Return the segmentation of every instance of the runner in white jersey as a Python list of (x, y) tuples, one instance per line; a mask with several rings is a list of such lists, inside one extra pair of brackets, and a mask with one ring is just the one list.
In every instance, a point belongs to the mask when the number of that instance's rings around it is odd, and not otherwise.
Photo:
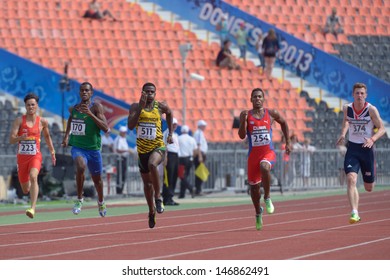
[[(347, 192), (352, 212), (351, 213), (349, 221), (352, 224), (360, 221), (358, 210), (359, 198), (359, 194), (356, 186), (359, 169), (361, 169), (365, 190), (370, 192), (374, 189), (375, 175), (375, 170), (374, 143), (385, 133), (385, 129), (379, 113), (376, 107), (366, 101), (367, 95), (367, 88), (365, 84), (360, 83), (356, 83), (353, 88), (353, 96), (354, 100), (352, 103), (344, 105), (343, 110), (344, 116), (341, 133), (335, 145), (344, 144), (346, 131), (349, 137), (347, 152), (344, 161), (344, 168), (347, 178)], [(377, 129), (376, 133), (373, 128)]]

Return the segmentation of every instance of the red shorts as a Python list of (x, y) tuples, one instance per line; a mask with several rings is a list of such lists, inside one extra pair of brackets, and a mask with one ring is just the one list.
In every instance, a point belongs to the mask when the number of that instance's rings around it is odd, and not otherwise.
[(27, 183), (30, 179), (30, 171), (32, 168), (36, 168), (39, 174), (39, 172), (41, 168), (42, 162), (42, 156), (43, 155), (39, 154), (38, 155), (30, 156), (18, 156), (17, 162), (17, 166), (18, 176), (20, 184)]
[(276, 155), (274, 151), (272, 150), (267, 151), (263, 152), (258, 152), (254, 150), (252, 150), (249, 155), (248, 158), (248, 163), (247, 167), (248, 173), (248, 184), (251, 185), (255, 185), (261, 182), (262, 180), (262, 176), (260, 166), (261, 162), (267, 162), (271, 165), (271, 169), (272, 168), (276, 161)]

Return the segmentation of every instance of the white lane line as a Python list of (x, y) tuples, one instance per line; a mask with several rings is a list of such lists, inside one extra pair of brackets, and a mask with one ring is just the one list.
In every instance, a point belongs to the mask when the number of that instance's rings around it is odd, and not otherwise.
[(359, 243), (353, 245), (326, 250), (304, 255), (291, 258), (288, 260), (296, 260), (303, 259), (311, 257), (329, 253), (335, 252), (339, 251), (353, 248), (357, 247), (364, 246), (374, 243), (385, 241), (390, 239), (390, 236), (384, 238), (373, 240), (365, 242)]
[[(81, 235), (77, 235), (64, 238), (50, 239), (41, 240), (24, 242), (20, 243), (14, 243), (0, 244), (0, 247), (21, 246), (44, 243), (64, 241), (74, 239), (83, 238), (87, 238), (95, 236), (113, 235), (114, 234), (129, 233), (143, 231), (147, 231), (150, 229), (143, 227), (139, 229), (120, 231), (113, 231), (93, 234)], [(121, 221), (103, 224), (83, 225), (55, 228), (40, 230), (36, 230), (11, 233), (13, 232), (1, 234), (2, 235), (13, 235), (18, 234), (41, 233), (56, 230), (71, 230), (79, 228), (85, 228), (89, 226), (100, 226), (133, 223), (134, 220), (130, 221)], [(167, 226), (161, 226), (154, 229), (157, 230), (175, 227), (186, 226), (219, 222), (223, 222), (234, 221), (238, 219), (253, 219), (252, 215), (247, 215), (244, 217), (230, 218), (206, 221), (191, 223), (179, 224)], [(202, 216), (210, 215), (223, 214), (242, 212), (254, 212), (251, 210), (246, 209), (242, 210), (233, 210), (198, 214), (184, 215), (172, 217), (162, 218), (159, 217), (159, 220), (166, 220), (177, 219)], [(344, 206), (338, 207), (331, 206), (325, 208), (306, 210), (305, 213), (311, 212), (315, 212), (332, 210), (340, 208), (344, 208)], [(301, 213), (301, 210), (299, 210), (273, 214), (273, 216), (277, 216), (288, 215), (296, 213)], [(137, 220), (137, 222), (145, 222), (144, 218), (143, 220)]]
[[(138, 220), (125, 221), (111, 222), (90, 224), (86, 224), (71, 226), (58, 227), (43, 229), (37, 229), (25, 231), (20, 231), (0, 233), (0, 236), (5, 236), (9, 235), (13, 236), (17, 234), (42, 233), (59, 230), (64, 230), (82, 228), (111, 225), (123, 224), (141, 222), (145, 222), (145, 219), (136, 219)], [(242, 212), (253, 212), (251, 208), (239, 210), (235, 209), (234, 210), (212, 211), (209, 213), (183, 215), (171, 217), (159, 217), (159, 220), (163, 220), (192, 217), (211, 215)], [(314, 202), (302, 203), (291, 205), (285, 205), (277, 206), (277, 209), (287, 208), (292, 209), (298, 206), (308, 206), (312, 205), (327, 204), (329, 207), (329, 201), (325, 201), (320, 203)], [(288, 212), (276, 213), (272, 216), (287, 215), (294, 213), (299, 213), (303, 210), (289, 211)], [(347, 207), (347, 205), (343, 205), (335, 207), (322, 208), (323, 210), (334, 209), (339, 209)], [(361, 205), (372, 205), (372, 202), (368, 202), (366, 203), (361, 203)], [(338, 202), (342, 201), (345, 202), (345, 198), (341, 200), (332, 200), (332, 202)], [(137, 215), (139, 214), (130, 214), (126, 215), (120, 215), (124, 217), (126, 216)], [(207, 208), (199, 208), (202, 209), (214, 209), (212, 206)], [(317, 210), (312, 209), (310, 210), (305, 210), (305, 212), (315, 211)], [(378, 201), (373, 204), (382, 204)], [(383, 201), (384, 204), (388, 201)], [(225, 208), (231, 206), (224, 206)], [(48, 223), (46, 222), (39, 222), (42, 223)], [(230, 207), (236, 207), (236, 205)], [(215, 208), (219, 208), (219, 206)], [(101, 219), (100, 217), (97, 219)]]
[[(122, 247), (154, 243), (170, 241), (196, 237), (208, 235), (225, 233), (235, 231), (245, 230), (254, 228), (253, 226), (249, 227), (238, 228), (220, 231), (192, 234), (181, 236), (137, 242), (124, 243), (120, 244), (111, 245), (95, 247), (84, 249), (67, 251), (49, 254), (33, 255), (29, 256), (25, 256), (18, 258), (13, 258), (13, 260), (33, 259), (60, 256), (66, 255), (105, 249), (109, 249), (118, 247)], [(348, 227), (352, 225), (346, 225), (337, 227), (320, 230), (311, 231), (303, 233), (285, 236), (257, 241), (241, 243), (223, 246), (213, 247), (205, 249), (190, 251), (174, 254), (161, 256), (147, 259), (151, 260), (158, 259), (163, 259), (191, 254), (193, 254), (211, 251), (248, 245), (284, 239), (293, 238), (300, 236), (317, 233)], [(313, 220), (317, 220), (319, 218), (310, 218), (299, 220), (293, 220), (284, 222), (274, 223), (266, 226), (272, 226)], [(381, 220), (366, 222), (363, 224), (369, 224), (373, 223), (386, 221), (390, 220), (389, 218)], [(344, 215), (335, 215), (328, 218), (333, 218), (339, 216), (346, 216)], [(209, 222), (215, 222), (214, 220)], [(377, 211), (378, 209), (374, 210)]]
[[(205, 249), (189, 251), (185, 252), (161, 256), (152, 258), (148, 258), (147, 260), (152, 260), (165, 259), (174, 257), (178, 257), (186, 255), (203, 253), (217, 250), (233, 248), (237, 247), (257, 244), (271, 241), (275, 241), (284, 239), (288, 239), (308, 235), (325, 232), (344, 228), (351, 227), (351, 225), (340, 226), (336, 227), (312, 231), (296, 234), (261, 240), (249, 242), (240, 243), (229, 245), (214, 247), (210, 247)], [(367, 222), (355, 225), (355, 226), (364, 225), (381, 222), (390, 221), (390, 217), (389, 219), (385, 219)]]

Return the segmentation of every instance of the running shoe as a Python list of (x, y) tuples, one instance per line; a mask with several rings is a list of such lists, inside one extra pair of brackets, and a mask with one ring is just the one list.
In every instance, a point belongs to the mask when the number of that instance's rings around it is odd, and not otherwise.
[(164, 206), (164, 205), (161, 199), (156, 199), (155, 201), (156, 207), (157, 214), (158, 213), (160, 214), (163, 213), (165, 209)]
[(359, 214), (353, 213), (352, 212), (349, 220), (349, 223), (352, 224), (359, 222), (361, 219), (358, 215)]
[(98, 202), (98, 207), (99, 213), (101, 217), (105, 217), (106, 215), (106, 203), (103, 201), (102, 203)]
[(30, 208), (26, 210), (26, 214), (29, 218), (33, 219), (35, 214), (35, 210), (31, 208)]
[(83, 198), (82, 200), (78, 199), (75, 203), (73, 208), (72, 210), (73, 214), (77, 215), (78, 214), (82, 211), (81, 210), (83, 203)]
[(153, 213), (149, 213), (148, 218), (149, 229), (150, 228), (154, 228), (155, 224), (156, 224), (155, 213), (154, 211)]
[(261, 230), (263, 225), (262, 215), (263, 213), (263, 207), (260, 207), (260, 214), (256, 215), (256, 228), (257, 230)]
[(274, 207), (272, 202), (270, 198), (269, 198), (265, 200), (266, 208), (268, 214), (270, 214), (274, 213)]

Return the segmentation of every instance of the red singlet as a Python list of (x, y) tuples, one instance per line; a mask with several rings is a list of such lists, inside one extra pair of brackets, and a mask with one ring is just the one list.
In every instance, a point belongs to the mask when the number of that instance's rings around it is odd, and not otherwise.
[(260, 167), (260, 162), (268, 162), (272, 167), (276, 160), (276, 156), (273, 145), (272, 140), (272, 135), (271, 118), (267, 109), (263, 109), (265, 110), (264, 115), (262, 119), (258, 119), (253, 116), (252, 110), (248, 112), (247, 125), (247, 135), (249, 143), (248, 162), (247, 168), (248, 170), (248, 182), (251, 186), (259, 183), (262, 181)]
[(42, 155), (40, 149), (40, 141), (41, 143), (40, 134), (41, 136), (40, 127), (40, 116), (36, 116), (36, 119), (33, 127), (27, 126), (26, 119), (26, 115), (23, 115), (21, 124), (18, 132), (18, 136), (21, 136), (27, 134), (29, 140), (23, 140), (18, 143), (17, 160), (17, 165), (19, 180), (20, 184), (25, 183), (30, 180), (29, 173), (31, 168), (37, 168), (39, 173), (41, 167), (42, 161)]

